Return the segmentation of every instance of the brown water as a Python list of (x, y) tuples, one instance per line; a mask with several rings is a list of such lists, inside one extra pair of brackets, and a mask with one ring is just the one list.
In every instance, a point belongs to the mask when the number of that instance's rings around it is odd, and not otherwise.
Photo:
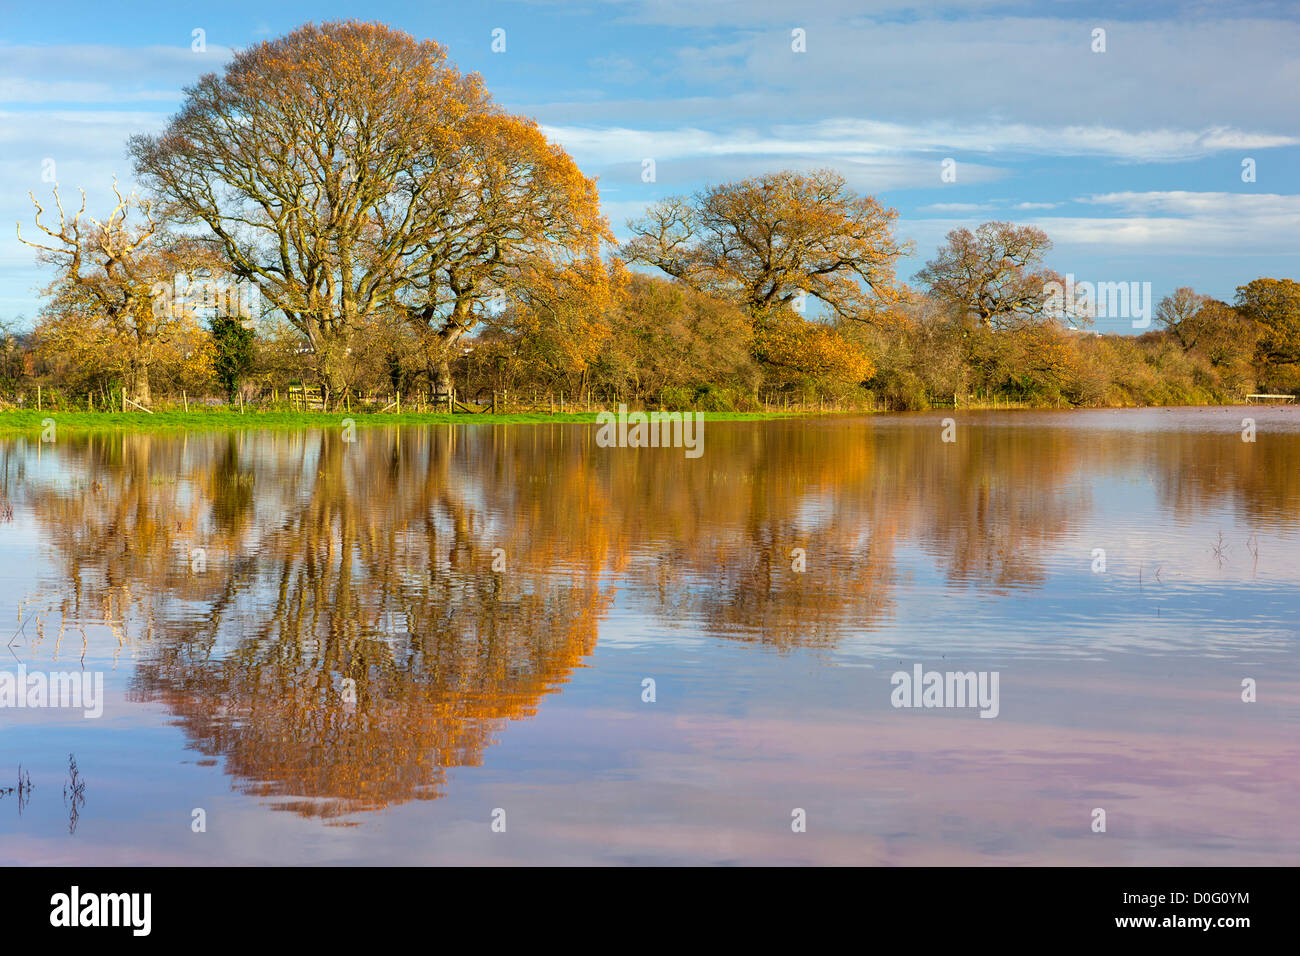
[[(0, 708), (0, 791), (25, 766), (36, 790), (0, 795), (0, 863), (409, 863), (1293, 864), (1300, 860), (1300, 409), (1254, 408), (962, 414), (706, 424), (703, 450), (597, 448), (593, 426), (446, 426), (323, 432), (73, 437), (0, 443), (0, 473), (14, 516), (0, 527), (0, 613), (15, 642), (0, 670), (103, 674), (106, 698), (98, 720), (69, 708)], [(983, 720), (975, 708), (894, 708), (891, 674), (928, 669), (999, 673), (998, 717)], [(83, 802), (62, 797), (71, 752), (86, 783)], [(1244, 416), (1256, 419), (1256, 442), (1241, 440)], [(945, 416), (956, 418), (955, 442), (941, 440)], [(1243, 702), (1242, 680), (1257, 681), (1257, 701)], [(1106, 810), (1106, 832), (1093, 832), (1094, 809)], [(806, 833), (791, 830), (796, 807), (806, 814)]]

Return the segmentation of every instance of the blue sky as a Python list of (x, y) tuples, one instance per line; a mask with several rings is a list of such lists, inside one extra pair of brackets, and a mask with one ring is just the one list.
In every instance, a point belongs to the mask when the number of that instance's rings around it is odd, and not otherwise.
[[(899, 271), (909, 279), (953, 227), (1001, 218), (1038, 224), (1056, 241), (1048, 264), (1081, 280), (1150, 282), (1157, 298), (1184, 284), (1229, 300), (1236, 286), (1263, 275), (1300, 278), (1300, 8), (1292, 2), (1142, 4), (952, 0), (918, 12), (899, 0), (595, 0), (482, 3), (433, 1), (414, 4), (313, 2), (195, 4), (0, 3), (0, 221), (31, 223), (30, 189), (48, 197), (50, 163), (64, 194), (85, 187), (92, 211), (106, 208), (112, 175), (132, 184), (123, 142), (130, 133), (157, 130), (180, 103), (182, 86), (221, 66), (233, 50), (287, 32), (302, 22), (349, 18), (378, 20), (444, 44), (459, 67), (480, 72), (500, 103), (536, 118), (600, 184), (602, 201), (615, 231), (654, 199), (774, 169), (832, 167), (900, 213), (899, 234), (917, 245)], [(8, 225), (0, 234), (0, 318), (35, 317), (48, 275)], [(1100, 330), (1129, 331), (1127, 320), (1097, 320)], [(505, 29), (505, 52), (491, 52), (495, 28)], [(791, 50), (794, 29), (805, 31), (806, 53)], [(203, 29), (207, 52), (192, 51), (193, 30)], [(655, 160), (656, 181), (642, 181), (644, 159)], [(955, 160), (956, 181), (941, 179), (944, 159)], [(1242, 161), (1255, 160), (1255, 182), (1242, 180)], [(1106, 52), (1093, 52), (1095, 29), (1105, 29)]]

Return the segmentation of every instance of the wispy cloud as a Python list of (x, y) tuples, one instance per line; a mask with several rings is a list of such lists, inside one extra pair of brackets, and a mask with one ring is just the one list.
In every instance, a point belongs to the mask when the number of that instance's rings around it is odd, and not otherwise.
[[(1059, 246), (1094, 247), (1158, 254), (1273, 255), (1295, 255), (1300, 248), (1300, 195), (1175, 192), (1126, 192), (1081, 197), (1074, 202), (1097, 210), (1090, 216), (1026, 216), (1017, 220), (1042, 227)], [(948, 229), (971, 225), (973, 218), (963, 217), (946, 219), (904, 220), (899, 229), (918, 239), (919, 244), (931, 245)]]
[(918, 211), (924, 212), (965, 214), (986, 211), (992, 211), (998, 207), (992, 203), (934, 203), (919, 207)]
[(234, 54), (228, 46), (210, 45), (202, 52), (194, 52), (190, 46), (147, 46), (134, 48), (104, 44), (47, 45), (0, 45), (0, 103), (12, 105), (118, 103), (179, 101), (182, 86), (194, 82), (200, 74), (217, 69)]
[(1124, 191), (1080, 197), (1077, 201), (1085, 204), (1118, 208), (1135, 213), (1158, 213), (1177, 216), (1232, 216), (1244, 218), (1258, 218), (1262, 217), (1297, 220), (1300, 226), (1300, 195), (1288, 195), (1269, 193), (1194, 192), (1190, 191), (1148, 191), (1144, 192)]
[(942, 123), (909, 125), (854, 118), (833, 118), (805, 124), (785, 124), (763, 130), (750, 127), (714, 130), (686, 127), (663, 129), (550, 125), (545, 130), (575, 154), (603, 164), (650, 157), (657, 158), (741, 156), (859, 158), (923, 154), (961, 154), (1010, 159), (1016, 155), (1097, 156), (1136, 162), (1185, 161), (1229, 150), (1263, 150), (1300, 144), (1300, 137), (1219, 127), (1198, 131), (1156, 130), (1130, 132), (1099, 126), (1038, 127), (1015, 124), (958, 125)]

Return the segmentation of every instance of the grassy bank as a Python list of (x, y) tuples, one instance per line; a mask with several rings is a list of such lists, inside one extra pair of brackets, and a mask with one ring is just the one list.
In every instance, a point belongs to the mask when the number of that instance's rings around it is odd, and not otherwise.
[[(387, 413), (294, 411), (262, 411), (216, 408), (190, 411), (160, 410), (152, 414), (134, 411), (127, 412), (47, 411), (22, 410), (0, 411), (0, 435), (35, 435), (40, 433), (47, 419), (54, 421), (57, 430), (64, 432), (122, 431), (131, 432), (203, 431), (237, 429), (294, 429), (338, 427), (344, 419), (351, 419), (359, 427), (441, 424), (479, 425), (561, 423), (592, 423), (596, 421), (597, 411), (569, 413), (459, 414), (420, 412), (396, 414)], [(795, 413), (782, 412), (704, 412), (705, 421), (754, 420), (794, 417)]]

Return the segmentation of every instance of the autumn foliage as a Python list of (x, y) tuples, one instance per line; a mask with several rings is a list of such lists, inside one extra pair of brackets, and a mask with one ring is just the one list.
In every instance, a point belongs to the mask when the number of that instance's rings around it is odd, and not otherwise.
[[(897, 213), (875, 196), (858, 194), (836, 170), (776, 171), (661, 200), (628, 224), (628, 240), (616, 249), (595, 184), (531, 117), (512, 114), (494, 101), (479, 75), (458, 70), (442, 46), (375, 22), (314, 23), (238, 52), (221, 71), (199, 78), (163, 130), (128, 142), (145, 196), (122, 197), (103, 220), (41, 196), (25, 240), (54, 271), (46, 305), (31, 336), (5, 335), (0, 389), (17, 400), (34, 381), (56, 391), (49, 400), (102, 405), (124, 387), (143, 406), (160, 392), (262, 399), (295, 384), (320, 386), (330, 407), (382, 393), (476, 396), (537, 391), (677, 407), (753, 408), (794, 396), (915, 409), (963, 395), (1041, 404), (1149, 404), (1235, 401), (1252, 389), (1300, 391), (1300, 283), (1264, 277), (1241, 286), (1232, 304), (1181, 288), (1161, 302), (1155, 328), (1140, 337), (1092, 334), (1047, 292), (1061, 278), (1047, 263), (1052, 240), (1038, 227), (1001, 221), (953, 230), (907, 288), (896, 273), (911, 244), (896, 235)], [(256, 286), (262, 307), (257, 316), (170, 306), (161, 291), (180, 276)], [(235, 334), (217, 343), (211, 329)]]

